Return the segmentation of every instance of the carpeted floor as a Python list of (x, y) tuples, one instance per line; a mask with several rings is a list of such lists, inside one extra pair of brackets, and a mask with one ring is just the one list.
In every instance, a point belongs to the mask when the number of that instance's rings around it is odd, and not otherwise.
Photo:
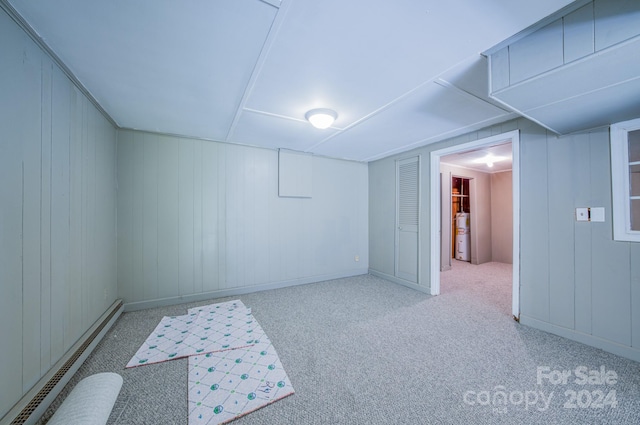
[[(441, 296), (432, 297), (369, 275), (218, 299), (214, 302), (239, 299), (248, 306), (273, 343), (296, 391), (293, 395), (237, 420), (236, 424), (528, 424), (636, 424), (640, 423), (640, 363), (518, 324), (511, 317), (511, 265), (489, 263), (478, 266), (455, 261), (452, 270), (441, 274)], [(188, 308), (213, 302), (208, 301), (123, 314), (63, 392), (62, 397), (83, 377), (102, 371), (116, 371), (124, 377), (124, 385), (109, 420), (109, 424), (187, 424), (187, 358), (125, 370), (125, 365), (163, 316), (184, 314)], [(572, 373), (563, 384), (562, 370)]]

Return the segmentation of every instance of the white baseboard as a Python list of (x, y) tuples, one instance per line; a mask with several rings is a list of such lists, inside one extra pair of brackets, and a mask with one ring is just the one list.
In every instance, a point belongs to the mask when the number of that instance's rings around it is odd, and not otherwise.
[(404, 280), (396, 277), (373, 269), (369, 269), (370, 274), (381, 278), (416, 290), (425, 293), (430, 294), (430, 288), (421, 286), (415, 283)]
[(203, 301), (218, 298), (242, 295), (257, 292), (319, 282), (367, 274), (367, 270), (357, 269), (345, 272), (316, 276), (252, 286), (223, 289), (194, 294), (157, 299), (125, 303), (124, 308), (126, 312), (179, 304), (193, 302)]
[(598, 337), (555, 325), (521, 314), (520, 317), (520, 323), (534, 328), (591, 346), (635, 361), (640, 362), (640, 349), (631, 347)]

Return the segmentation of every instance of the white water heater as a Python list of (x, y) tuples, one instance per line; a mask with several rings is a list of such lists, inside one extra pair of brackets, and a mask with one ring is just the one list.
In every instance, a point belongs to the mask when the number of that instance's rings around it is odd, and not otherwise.
[(456, 214), (455, 218), (456, 226), (456, 235), (455, 258), (462, 261), (470, 261), (470, 236), (469, 217), (469, 213), (460, 212)]

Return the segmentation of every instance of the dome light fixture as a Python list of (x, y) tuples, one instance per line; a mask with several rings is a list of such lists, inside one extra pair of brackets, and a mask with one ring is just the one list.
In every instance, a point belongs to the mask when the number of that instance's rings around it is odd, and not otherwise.
[(318, 108), (310, 110), (305, 114), (305, 118), (315, 127), (319, 129), (325, 129), (330, 127), (338, 116), (336, 112), (330, 109), (322, 108)]
[(485, 164), (488, 168), (492, 168), (496, 162), (498, 162), (510, 159), (509, 157), (503, 156), (495, 156), (491, 153), (489, 153), (485, 156), (474, 160), (471, 162), (478, 164)]

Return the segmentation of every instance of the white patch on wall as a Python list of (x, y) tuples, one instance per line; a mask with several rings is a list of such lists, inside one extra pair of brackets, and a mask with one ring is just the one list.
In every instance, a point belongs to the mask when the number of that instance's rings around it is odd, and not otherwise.
[(280, 149), (279, 154), (278, 180), (279, 184), (279, 197), (312, 198), (312, 193), (313, 159), (311, 154)]

